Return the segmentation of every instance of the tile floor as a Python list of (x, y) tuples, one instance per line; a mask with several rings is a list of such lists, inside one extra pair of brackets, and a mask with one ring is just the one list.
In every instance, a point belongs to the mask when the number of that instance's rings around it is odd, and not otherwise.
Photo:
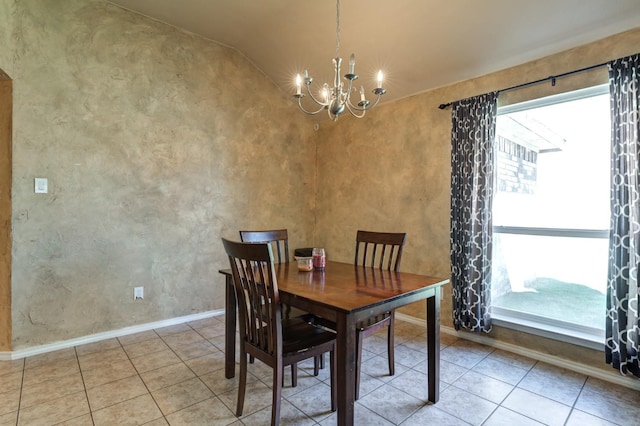
[[(224, 379), (223, 316), (197, 321), (94, 343), (20, 360), (0, 362), (0, 425), (112, 425), (135, 424), (160, 425), (264, 425), (269, 423), (271, 396), (271, 370), (257, 362), (251, 367), (244, 417), (234, 417), (237, 381)], [(387, 377), (384, 337), (376, 335), (366, 340), (360, 400), (356, 404), (356, 424), (361, 425), (613, 425), (640, 425), (640, 392), (632, 390), (526, 358), (442, 334), (441, 363), (441, 398), (436, 405), (426, 404), (426, 337), (422, 328), (406, 322), (396, 321), (396, 375)], [(283, 394), (281, 425), (334, 425), (336, 415), (331, 412), (327, 368), (316, 378), (311, 373), (312, 362), (300, 366), (298, 387), (291, 389), (289, 375)]]

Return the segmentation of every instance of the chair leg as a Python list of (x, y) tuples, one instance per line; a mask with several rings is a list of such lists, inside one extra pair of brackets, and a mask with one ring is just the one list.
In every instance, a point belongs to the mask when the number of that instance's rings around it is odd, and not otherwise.
[(394, 311), (391, 311), (390, 321), (388, 327), (388, 355), (389, 371), (389, 375), (392, 376), (395, 374), (394, 349), (394, 331), (395, 327), (394, 322)]
[(320, 357), (322, 357), (322, 355), (321, 355), (314, 357), (314, 376), (318, 376), (320, 367)]
[(291, 365), (292, 383), (292, 387), (296, 387), (297, 385), (297, 364), (295, 363)]
[[(330, 374), (331, 396), (331, 411), (334, 412), (337, 410), (337, 375), (335, 355), (335, 347), (330, 353)], [(325, 355), (321, 355), (322, 359)]]
[(281, 401), (282, 385), (284, 378), (284, 369), (280, 363), (279, 367), (274, 368), (273, 377), (272, 409), (271, 425), (279, 426), (280, 415)]
[(239, 386), (236, 412), (236, 416), (239, 417), (242, 415), (245, 396), (246, 390), (247, 368), (247, 354), (241, 351), (240, 358)]
[(363, 341), (363, 333), (357, 330), (356, 343), (356, 351), (355, 374), (355, 400), (359, 400), (360, 371), (361, 372), (362, 349)]

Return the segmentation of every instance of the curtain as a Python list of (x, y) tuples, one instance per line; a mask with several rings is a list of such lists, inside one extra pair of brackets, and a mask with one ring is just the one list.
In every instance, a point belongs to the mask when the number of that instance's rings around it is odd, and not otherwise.
[(640, 54), (612, 61), (608, 64), (611, 101), (612, 149), (611, 169), (611, 223), (609, 239), (609, 257), (607, 291), (607, 308), (605, 354), (606, 361), (623, 374), (631, 373), (640, 378), (639, 351), (639, 338), (640, 322), (638, 314), (639, 299), (638, 292), (638, 270), (640, 263), (640, 145), (639, 137), (640, 129), (639, 91)]
[(489, 313), (490, 303), (491, 262), (492, 244), (492, 204), (494, 185), (494, 146), (498, 92), (494, 92), (452, 103), (451, 197), (451, 214), (450, 230), (453, 306), (453, 317), (454, 325), (457, 330), (463, 328), (475, 331), (489, 332), (491, 328), (491, 321)]

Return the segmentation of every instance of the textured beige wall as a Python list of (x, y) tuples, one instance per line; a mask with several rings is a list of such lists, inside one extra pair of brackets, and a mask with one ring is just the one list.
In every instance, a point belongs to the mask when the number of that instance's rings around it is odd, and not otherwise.
[(0, 69), (0, 351), (11, 351), (11, 227), (11, 182), (12, 166), (11, 162), (12, 156), (11, 151), (12, 129), (12, 80)]
[[(237, 52), (124, 11), (99, 0), (67, 0), (60, 2), (29, 0), (0, 0), (0, 66), (13, 80), (13, 219), (12, 306), (13, 350), (223, 307), (223, 290), (217, 270), (226, 265), (219, 237), (235, 238), (239, 228), (289, 227), (292, 246), (324, 245), (331, 259), (351, 262), (356, 229), (409, 232), (402, 270), (449, 276), (450, 110), (439, 111), (438, 104), (569, 71), (637, 52), (640, 41), (640, 29), (504, 71), (424, 93), (376, 108), (363, 121), (344, 117), (336, 123), (322, 121), (318, 134), (292, 104), (290, 95), (280, 91)], [(601, 367), (599, 353), (497, 327), (489, 337)], [(558, 81), (556, 88), (544, 85), (500, 96), (503, 104), (606, 79), (603, 69)], [(443, 298), (442, 324), (451, 325), (451, 295), (448, 287)], [(50, 192), (45, 195), (33, 193), (33, 177), (48, 177)], [(132, 302), (132, 287), (145, 285), (145, 301)], [(423, 318), (424, 304), (402, 311)]]
[[(287, 227), (293, 247), (310, 244), (312, 236), (312, 212), (314, 200), (315, 137), (311, 122), (300, 119), (291, 100), (238, 52), (128, 12), (100, 0), (39, 1), (35, 0), (0, 0), (0, 22), (12, 22), (0, 28), (0, 34), (10, 36), (0, 42), (0, 67), (12, 77), (14, 86), (13, 177), (13, 261), (12, 294), (13, 350), (164, 319), (223, 308), (223, 285), (218, 270), (227, 266), (220, 237), (237, 238), (239, 228)], [(34, 194), (34, 177), (49, 178), (49, 194)], [(145, 287), (145, 300), (133, 302), (133, 286)]]
[[(322, 124), (318, 146), (319, 161), (316, 236), (325, 247), (329, 258), (345, 261), (352, 261), (356, 229), (408, 232), (402, 267), (406, 271), (450, 277), (449, 240), (450, 143), (451, 121), (450, 109), (440, 110), (437, 105), (601, 63), (640, 51), (640, 28), (601, 41), (493, 74), (430, 91), (376, 108), (362, 120), (343, 118), (337, 123)], [(605, 369), (602, 353), (496, 327), (489, 337)], [(549, 83), (501, 95), (500, 103), (533, 98), (607, 80), (606, 67), (593, 72), (582, 73), (559, 80), (554, 89)], [(446, 286), (442, 307), (442, 324), (452, 326), (450, 286)], [(401, 311), (424, 319), (426, 307), (420, 302)], [(403, 76), (392, 76), (397, 80)]]

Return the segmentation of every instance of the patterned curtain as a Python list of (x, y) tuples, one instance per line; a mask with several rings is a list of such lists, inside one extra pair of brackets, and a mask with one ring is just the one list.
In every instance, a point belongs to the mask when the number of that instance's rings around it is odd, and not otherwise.
[(452, 110), (451, 197), (451, 217), (450, 232), (454, 326), (457, 330), (461, 328), (486, 332), (491, 331), (490, 306), (491, 258), (492, 250), (492, 205), (494, 181), (494, 146), (497, 104), (497, 91), (453, 103)]
[(606, 339), (605, 352), (606, 361), (623, 374), (631, 373), (640, 378), (639, 351), (639, 341), (640, 321), (638, 313), (639, 302), (638, 287), (638, 269), (640, 265), (640, 116), (639, 102), (640, 54), (612, 61), (608, 64), (610, 81), (612, 129), (611, 222), (609, 241), (609, 261), (607, 291)]

